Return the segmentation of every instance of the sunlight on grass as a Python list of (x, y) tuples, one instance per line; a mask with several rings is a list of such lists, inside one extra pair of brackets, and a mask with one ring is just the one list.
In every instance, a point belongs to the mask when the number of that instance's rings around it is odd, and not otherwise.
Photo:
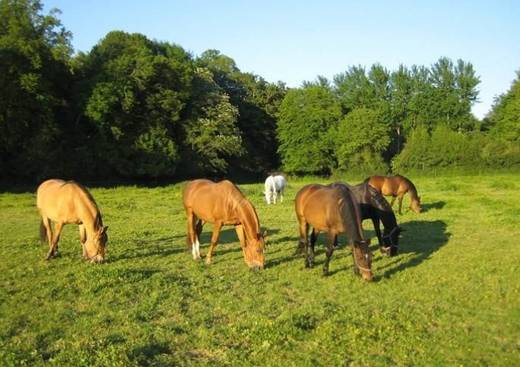
[[(181, 202), (181, 184), (152, 188), (129, 186), (91, 189), (109, 228), (108, 263), (95, 266), (82, 261), (76, 226), (66, 226), (60, 242), (61, 256), (49, 262), (43, 260), (47, 247), (38, 242), (38, 217), (33, 193), (0, 193), (0, 242), (5, 254), (0, 264), (0, 365), (149, 366), (196, 365), (344, 366), (443, 365), (520, 365), (520, 270), (517, 222), (520, 211), (518, 175), (498, 175), (454, 177), (411, 177), (419, 190), (425, 211), (419, 215), (407, 210), (396, 218), (404, 230), (399, 255), (391, 258), (380, 255), (370, 221), (364, 221), (364, 230), (372, 239), (374, 283), (366, 283), (354, 275), (350, 250), (342, 245), (333, 255), (329, 277), (321, 277), (325, 236), (319, 237), (315, 268), (305, 270), (302, 257), (294, 255), (298, 238), (293, 202), (297, 190), (309, 182), (328, 182), (317, 178), (290, 179), (284, 203), (268, 206), (263, 200), (262, 183), (239, 185), (257, 208), (261, 224), (269, 232), (266, 270), (251, 273), (246, 266), (233, 228), (225, 227), (211, 267), (193, 260), (186, 250), (184, 213)], [(204, 227), (201, 252), (206, 253), (212, 225)], [(351, 183), (361, 182), (360, 177), (346, 179)], [(402, 208), (409, 206), (406, 197)]]

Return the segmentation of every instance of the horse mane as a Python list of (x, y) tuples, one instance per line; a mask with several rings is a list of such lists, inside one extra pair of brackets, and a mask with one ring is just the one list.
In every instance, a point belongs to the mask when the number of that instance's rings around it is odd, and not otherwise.
[(247, 198), (243, 197), (235, 203), (235, 207), (238, 212), (242, 212), (245, 216), (242, 218), (244, 226), (244, 232), (247, 236), (246, 226), (252, 230), (257, 237), (260, 232), (260, 229), (258, 216), (254, 207), (250, 201)]
[(392, 209), (389, 203), (388, 202), (381, 193), (366, 183), (363, 183), (364, 188), (367, 190), (370, 196), (370, 200), (376, 209), (383, 211), (392, 211)]
[[(227, 182), (233, 186), (236, 192), (231, 192), (231, 196), (233, 201), (233, 205), (236, 211), (244, 211), (246, 210), (252, 212), (252, 218), (246, 215), (244, 219), (248, 222), (247, 225), (254, 230), (257, 235), (260, 233), (259, 221), (258, 216), (255, 209), (253, 205), (245, 196), (239, 188), (239, 187), (232, 182), (228, 180), (222, 181), (223, 182)], [(252, 221), (249, 219), (255, 219)], [(246, 233), (248, 231), (243, 231)]]
[[(352, 218), (355, 222), (358, 232), (359, 240), (363, 240), (363, 230), (361, 226), (361, 222), (362, 218), (359, 206), (355, 197), (351, 189), (350, 185), (338, 182), (330, 185), (330, 186), (339, 190), (342, 194), (339, 200), (338, 205), (340, 210), (346, 206), (355, 214), (356, 218)], [(355, 234), (351, 234), (352, 240), (356, 240), (354, 239)], [(350, 200), (344, 200), (347, 196)]]
[(412, 181), (405, 177), (401, 175), (397, 174), (396, 176), (400, 177), (402, 179), (409, 184), (409, 191), (412, 198), (412, 199), (414, 198), (418, 199), (418, 193), (416, 188)]
[(95, 223), (96, 227), (103, 226), (103, 223), (100, 210), (95, 200), (91, 194), (86, 188), (86, 187), (79, 183), (73, 180), (69, 180), (64, 182), (61, 186), (62, 187), (68, 184), (72, 184), (77, 186), (81, 191), (93, 205), (96, 210), (96, 212)]

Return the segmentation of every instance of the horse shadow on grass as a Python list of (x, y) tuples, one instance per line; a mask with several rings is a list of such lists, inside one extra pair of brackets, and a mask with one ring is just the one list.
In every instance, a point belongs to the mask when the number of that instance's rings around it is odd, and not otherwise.
[[(214, 254), (222, 255), (227, 253), (238, 252), (242, 251), (236, 231), (234, 227), (228, 227), (221, 230), (220, 233), (217, 248), (216, 246)], [(210, 244), (213, 227), (211, 224), (204, 227), (199, 239), (201, 249), (207, 250)], [(269, 229), (269, 235), (273, 235), (278, 233), (280, 229), (276, 229), (272, 228), (274, 229)], [(268, 241), (267, 247), (272, 243)]]
[(429, 210), (436, 209), (442, 209), (446, 204), (446, 202), (442, 201), (436, 201), (438, 202), (426, 203), (421, 204), (421, 211), (424, 212), (428, 212)]
[[(447, 227), (446, 223), (440, 220), (428, 221), (423, 221), (417, 220), (403, 223), (399, 226), (404, 229), (403, 236), (400, 242), (398, 254), (395, 261), (385, 265), (383, 268), (374, 268), (378, 271), (385, 270), (381, 277), (384, 278), (390, 278), (395, 274), (406, 269), (420, 265), (424, 261), (428, 259), (437, 251), (448, 242), (451, 234), (446, 231)], [(399, 259), (402, 255), (408, 255), (403, 263)]]
[[(136, 246), (113, 258), (108, 261), (128, 260), (132, 259), (159, 256), (167, 256), (172, 255), (186, 251), (186, 246), (181, 247), (175, 244), (182, 238), (186, 236), (168, 236), (155, 239), (135, 239)], [(182, 243), (186, 243), (184, 239)]]

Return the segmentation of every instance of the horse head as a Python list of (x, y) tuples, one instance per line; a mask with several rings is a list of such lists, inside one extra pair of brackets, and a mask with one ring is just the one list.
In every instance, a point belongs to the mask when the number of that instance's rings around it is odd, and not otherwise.
[(418, 197), (414, 200), (413, 198), (410, 205), (410, 209), (412, 210), (416, 213), (420, 213), (422, 209), (420, 200), (421, 200), (420, 196), (416, 196)]
[(381, 250), (389, 256), (395, 256), (397, 253), (399, 245), (399, 240), (401, 231), (402, 231), (400, 227), (396, 225), (393, 229), (387, 232), (386, 227), (382, 239), (384, 247)]
[(265, 239), (267, 236), (266, 230), (262, 233), (258, 233), (255, 238), (246, 238), (244, 251), (245, 261), (249, 268), (256, 270), (263, 269), (265, 264), (265, 253), (264, 255), (265, 247)]
[(105, 257), (106, 251), (106, 244), (108, 240), (107, 232), (108, 226), (100, 226), (91, 236), (87, 235), (87, 239), (84, 245), (84, 258), (92, 262), (99, 263), (103, 262)]
[(353, 248), (353, 253), (355, 264), (355, 272), (358, 273), (360, 272), (363, 279), (367, 281), (371, 281), (373, 277), (373, 274), (371, 270), (372, 258), (371, 252), (369, 248), (370, 240), (358, 240), (354, 241)]

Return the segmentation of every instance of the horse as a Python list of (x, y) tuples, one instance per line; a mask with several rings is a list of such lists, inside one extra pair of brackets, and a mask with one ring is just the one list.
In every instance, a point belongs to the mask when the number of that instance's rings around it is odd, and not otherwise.
[(260, 234), (260, 226), (256, 210), (251, 203), (232, 182), (225, 180), (217, 183), (204, 179), (197, 179), (188, 183), (183, 192), (183, 203), (187, 217), (187, 243), (192, 252), (194, 260), (200, 260), (200, 246), (199, 239), (203, 226), (207, 221), (214, 224), (210, 245), (206, 258), (206, 263), (211, 264), (213, 252), (217, 244), (222, 225), (234, 225), (238, 237), (246, 264), (253, 269), (263, 269), (265, 261), (264, 253), (266, 232)]
[[(40, 229), (40, 237), (43, 243), (46, 237), (50, 248), (45, 259), (49, 260), (57, 255), (59, 238), (64, 224), (79, 224), (80, 241), (83, 249), (83, 257), (92, 262), (99, 263), (104, 261), (108, 238), (107, 233), (108, 226), (104, 226), (100, 212), (94, 199), (87, 189), (76, 182), (57, 179), (51, 179), (41, 183), (37, 190), (37, 207), (41, 216)], [(55, 222), (53, 231), (51, 225), (51, 221)]]
[[(376, 233), (381, 251), (389, 256), (395, 256), (398, 250), (400, 234), (403, 230), (398, 226), (395, 215), (388, 201), (376, 190), (366, 182), (356, 185), (352, 185), (344, 184), (350, 189), (359, 205), (362, 220), (371, 219)], [(381, 235), (380, 222), (382, 222), (384, 227), (383, 235)]]
[(283, 198), (284, 190), (287, 185), (287, 179), (282, 175), (269, 175), (265, 181), (265, 189), (264, 193), (267, 204), (272, 204), (270, 203), (276, 204), (277, 197), (280, 195), (280, 202), (283, 202)]
[(415, 185), (406, 177), (399, 175), (393, 176), (372, 176), (366, 179), (365, 181), (379, 192), (386, 196), (392, 196), (393, 198), (390, 205), (393, 206), (393, 205), (397, 196), (399, 203), (399, 214), (403, 214), (401, 210), (403, 197), (407, 192), (410, 194), (411, 200), (410, 209), (417, 213), (421, 213), (421, 207), (420, 198), (418, 195)]
[[(344, 233), (348, 235), (354, 263), (354, 271), (357, 275), (361, 272), (362, 278), (368, 281), (372, 280), (371, 261), (372, 255), (369, 249), (369, 242), (363, 238), (363, 231), (361, 227), (361, 218), (356, 200), (348, 187), (340, 184), (323, 185), (317, 184), (311, 184), (303, 187), (297, 194), (295, 200), (295, 210), (299, 225), (299, 247), (305, 249), (305, 267), (309, 268), (314, 266), (314, 246), (319, 232), (328, 232), (328, 241), (326, 253), (326, 259), (323, 266), (323, 276), (329, 275), (329, 262), (336, 246), (338, 234)], [(310, 247), (308, 238), (309, 226), (313, 227), (310, 240)]]

